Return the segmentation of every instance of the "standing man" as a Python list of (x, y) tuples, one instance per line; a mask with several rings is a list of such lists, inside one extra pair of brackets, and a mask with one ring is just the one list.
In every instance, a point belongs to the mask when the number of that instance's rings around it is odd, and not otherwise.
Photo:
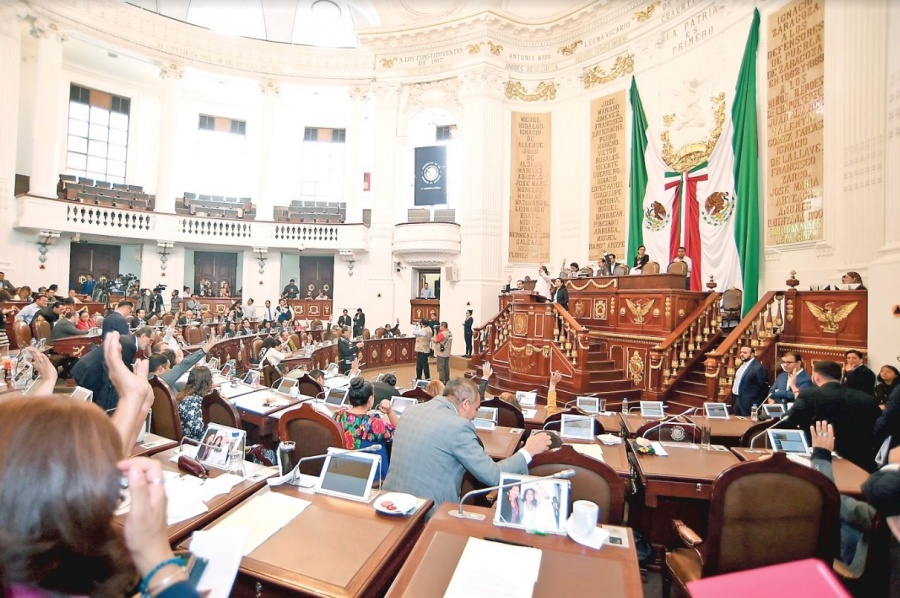
[(433, 332), (426, 319), (422, 318), (412, 334), (416, 339), (415, 343), (416, 359), (416, 378), (421, 380), (424, 379), (430, 379), (430, 369), (428, 359), (430, 351)]
[(362, 308), (358, 308), (356, 313), (353, 319), (353, 338), (358, 337), (362, 335), (365, 327), (365, 315), (363, 312)]
[(351, 341), (350, 332), (350, 327), (341, 327), (341, 336), (338, 342), (339, 359), (341, 365), (340, 369), (341, 373), (345, 373), (351, 370), (353, 362), (356, 359), (359, 352), (364, 346), (362, 342), (358, 342), (354, 345)]
[(473, 348), (472, 346), (473, 334), (473, 310), (466, 310), (466, 317), (464, 321), (465, 358), (471, 357)]
[(292, 299), (298, 298), (300, 290), (295, 284), (295, 279), (290, 279), (289, 283), (284, 287), (282, 295), (283, 298)]
[(874, 397), (874, 389), (876, 381), (876, 377), (873, 371), (863, 364), (863, 356), (861, 352), (855, 349), (850, 349), (845, 354), (846, 363), (843, 372), (843, 376), (841, 380), (841, 384), (862, 392)]
[(273, 322), (275, 318), (275, 313), (271, 306), (271, 301), (266, 299), (265, 304), (265, 308), (263, 311), (263, 322)]
[(134, 305), (132, 301), (126, 299), (119, 302), (115, 310), (108, 315), (103, 321), (102, 326), (102, 339), (105, 339), (109, 332), (116, 331), (123, 337), (127, 337), (130, 331), (126, 318), (131, 315)]
[(425, 299), (434, 299), (434, 294), (430, 289), (428, 283), (424, 283), (420, 293), (420, 298)]
[(834, 426), (835, 452), (869, 472), (875, 471), (874, 429), (881, 412), (873, 396), (840, 384), (841, 367), (838, 363), (830, 361), (817, 361), (813, 368), (812, 380), (815, 386), (803, 389), (791, 409), (784, 418), (784, 427), (797, 427), (806, 433), (815, 422), (826, 421)]
[(255, 321), (257, 317), (257, 309), (254, 303), (254, 298), (248, 298), (245, 306), (243, 310), (244, 317), (251, 321)]
[(349, 315), (347, 309), (343, 309), (342, 314), (338, 319), (338, 325), (342, 328), (346, 327), (348, 328), (352, 326), (352, 319)]
[(732, 397), (735, 415), (750, 416), (753, 404), (759, 405), (766, 396), (768, 391), (768, 375), (765, 369), (755, 358), (755, 349), (745, 344), (739, 351), (739, 358), (742, 362), (741, 366), (737, 369), (732, 386)]
[(692, 269), (692, 263), (691, 258), (686, 255), (686, 250), (684, 246), (680, 246), (677, 250), (677, 255), (673, 262), (681, 262), (685, 263), (687, 270), (686, 274), (685, 289), (690, 290), (690, 281)]
[(92, 295), (96, 285), (96, 282), (91, 274), (87, 274), (85, 280), (82, 284), (80, 289), (82, 295), (90, 296)]
[(450, 378), (450, 371), (449, 362), (451, 354), (452, 340), (452, 333), (449, 331), (447, 322), (440, 322), (439, 330), (433, 338), (434, 350), (436, 358), (436, 362), (439, 378), (442, 383), (447, 384)]
[(38, 311), (36, 317), (40, 316), (49, 323), (52, 329), (60, 318), (61, 315), (65, 313), (66, 307), (64, 303), (60, 301), (55, 301)]
[(782, 355), (781, 364), (782, 372), (778, 374), (775, 383), (771, 388), (767, 402), (771, 404), (779, 403), (783, 405), (794, 401), (801, 390), (813, 386), (812, 380), (804, 369), (801, 355), (795, 351), (787, 351)]
[[(71, 369), (71, 373), (77, 384), (94, 392), (94, 402), (106, 411), (116, 408), (118, 401), (118, 393), (110, 381), (109, 376), (109, 367), (104, 358), (104, 351), (100, 348), (95, 348), (79, 359)], [(119, 336), (118, 340), (122, 348), (122, 360), (126, 366), (132, 367), (138, 351), (142, 351), (151, 345), (153, 329), (149, 327), (144, 327), (136, 331), (134, 336), (125, 335)]]
[(435, 397), (430, 401), (409, 407), (403, 414), (403, 426), (398, 427), (394, 435), (391, 465), (384, 486), (386, 490), (409, 493), (415, 496), (432, 499), (435, 505), (426, 517), (432, 517), (444, 502), (458, 502), (464, 472), (469, 471), (482, 483), (488, 486), (499, 484), (501, 472), (526, 473), (532, 457), (546, 451), (550, 445), (550, 435), (539, 432), (530, 436), (522, 449), (507, 459), (496, 462), (488, 456), (477, 436), (473, 420), (482, 400), (475, 383), (462, 378), (457, 378), (446, 385), (443, 395)]

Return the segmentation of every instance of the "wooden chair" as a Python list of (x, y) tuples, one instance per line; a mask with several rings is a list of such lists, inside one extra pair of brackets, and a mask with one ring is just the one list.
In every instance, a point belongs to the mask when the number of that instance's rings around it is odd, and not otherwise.
[(659, 274), (660, 270), (660, 266), (658, 262), (653, 261), (649, 261), (642, 269), (642, 274)]
[(545, 476), (567, 469), (574, 469), (576, 474), (572, 479), (569, 497), (570, 504), (577, 500), (588, 500), (600, 506), (600, 523), (622, 525), (624, 516), (625, 482), (611, 467), (602, 462), (579, 453), (569, 445), (564, 445), (557, 450), (548, 451), (534, 457), (529, 467), (529, 475)]
[(380, 327), (375, 329), (375, 338), (378, 339), (384, 338), (384, 332), (385, 332), (383, 327)]
[(780, 420), (776, 419), (772, 419), (759, 422), (746, 429), (740, 438), (739, 446), (744, 447), (749, 447), (751, 442), (754, 438), (762, 433), (761, 439), (762, 443), (758, 440), (755, 446), (762, 447), (768, 446), (768, 436), (763, 432)]
[(175, 320), (175, 316), (170, 313), (168, 313), (163, 316), (162, 321), (164, 326), (168, 326), (172, 325)]
[(422, 402), (431, 400), (433, 397), (423, 389), (419, 388), (414, 388), (403, 392), (401, 396), (409, 398), (415, 398)]
[(297, 379), (297, 387), (300, 395), (315, 397), (324, 392), (323, 387), (306, 373), (304, 375)]
[(524, 429), (525, 425), (524, 416), (521, 410), (497, 397), (487, 400), (481, 402), (482, 407), (496, 408), (498, 411), (498, 425), (506, 427)]
[(630, 269), (624, 264), (620, 264), (620, 265), (616, 267), (613, 273), (614, 276), (625, 276), (629, 274)]
[(203, 343), (203, 334), (200, 329), (196, 326), (189, 326), (186, 331), (184, 335), (186, 341), (188, 345), (198, 345)]
[(174, 394), (168, 384), (158, 377), (154, 377), (149, 381), (154, 397), (152, 409), (151, 432), (160, 436), (180, 442), (184, 436), (181, 422)]
[[(711, 492), (707, 537), (703, 539), (680, 521), (673, 521), (677, 533), (686, 546), (666, 553), (663, 596), (669, 596), (673, 584), (679, 595), (688, 596), (685, 584), (701, 578), (809, 558), (831, 562), (837, 545), (839, 494), (833, 482), (813, 469), (790, 461), (784, 453), (775, 453), (771, 458), (739, 463), (723, 471), (714, 482)], [(772, 497), (791, 497), (780, 501)]]
[(650, 421), (642, 425), (636, 432), (636, 436), (666, 442), (691, 443), (695, 444), (700, 443), (702, 434), (699, 426), (689, 422), (673, 421), (666, 422)]
[(32, 330), (33, 338), (38, 341), (45, 340), (49, 345), (50, 341), (52, 327), (49, 322), (45, 320), (42, 316), (36, 316), (32, 322)]
[(364, 340), (369, 340), (371, 336), (369, 329), (365, 328), (362, 332), (362, 336)]
[(33, 337), (31, 329), (28, 324), (20, 321), (16, 321), (13, 328), (17, 344), (21, 350), (30, 345)]
[(723, 293), (721, 306), (720, 309), (723, 327), (728, 327), (732, 321), (735, 325), (740, 322), (742, 315), (742, 292), (740, 289), (732, 288), (727, 290)]
[(282, 377), (281, 373), (277, 367), (270, 364), (271, 363), (266, 363), (261, 369), (261, 384), (267, 387), (272, 388), (279, 382)]
[[(589, 415), (577, 409), (571, 407), (570, 409), (556, 413), (547, 417), (543, 425), (543, 429), (559, 432), (561, 428), (562, 417), (564, 414), (569, 415), (581, 415), (579, 416)], [(602, 424), (594, 417), (594, 436), (605, 433), (605, 431)]]
[(205, 424), (214, 423), (221, 425), (238, 429), (242, 429), (242, 423), (240, 415), (232, 403), (221, 397), (218, 391), (214, 389), (202, 398), (201, 407), (203, 420)]
[(667, 273), (673, 273), (687, 276), (687, 264), (682, 261), (673, 261), (668, 265), (667, 269)]
[[(280, 440), (287, 440), (295, 442), (295, 451), (293, 457), (295, 462), (304, 457), (325, 454), (330, 447), (343, 448), (343, 434), (337, 423), (329, 417), (317, 411), (310, 404), (304, 404), (300, 407), (286, 412), (281, 418), (278, 425), (278, 432)], [(300, 466), (301, 473), (318, 476), (321, 471), (322, 459), (308, 461)]]

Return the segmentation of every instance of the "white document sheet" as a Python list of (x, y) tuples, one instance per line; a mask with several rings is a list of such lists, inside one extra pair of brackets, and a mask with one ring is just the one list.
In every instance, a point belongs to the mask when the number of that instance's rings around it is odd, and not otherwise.
[(446, 598), (469, 598), (474, 597), (507, 598), (528, 598), (532, 596), (539, 572), (542, 552), (534, 548), (516, 546), (474, 538), (469, 538), (444, 596)]
[(312, 502), (270, 491), (266, 488), (259, 494), (245, 503), (218, 523), (212, 529), (218, 531), (223, 531), (235, 529), (248, 529), (248, 536), (242, 551), (244, 557), (254, 550), (303, 511)]
[(241, 549), (246, 544), (247, 534), (247, 529), (233, 529), (222, 531), (213, 530), (205, 531), (197, 531), (193, 534), (190, 547), (192, 553), (209, 561), (205, 570), (199, 581), (197, 589), (201, 594), (208, 591), (207, 598), (228, 598), (230, 594), (242, 558)]
[(527, 408), (521, 410), (525, 419), (527, 419), (534, 418), (537, 414), (537, 409)]
[(602, 447), (596, 444), (571, 444), (570, 446), (577, 452), (601, 462), (605, 462)]

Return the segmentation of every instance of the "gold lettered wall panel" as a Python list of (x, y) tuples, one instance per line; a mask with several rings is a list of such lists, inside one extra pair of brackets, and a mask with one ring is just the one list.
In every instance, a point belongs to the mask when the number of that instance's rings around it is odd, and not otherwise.
[(549, 261), (550, 254), (551, 170), (551, 113), (521, 113), (513, 112), (511, 131), (511, 159), (509, 263), (541, 263)]
[(627, 167), (625, 131), (626, 109), (626, 95), (624, 91), (593, 100), (590, 107), (591, 115), (590, 154), (590, 229), (589, 260), (598, 261), (606, 252), (624, 256), (627, 230), (625, 215), (627, 181), (626, 177)]
[(767, 246), (777, 246), (823, 239), (824, 125), (824, 3), (813, 3), (806, 0), (795, 0), (768, 18), (769, 47), (767, 55), (768, 91), (767, 143), (768, 147), (766, 216), (767, 222)]

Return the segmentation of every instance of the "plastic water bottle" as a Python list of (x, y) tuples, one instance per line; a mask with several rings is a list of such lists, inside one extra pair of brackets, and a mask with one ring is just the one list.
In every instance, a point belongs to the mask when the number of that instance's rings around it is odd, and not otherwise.
[(751, 421), (755, 422), (758, 421), (758, 404), (754, 403), (751, 408)]
[(629, 408), (628, 405), (628, 400), (627, 398), (623, 398), (622, 405), (622, 414), (627, 417)]

